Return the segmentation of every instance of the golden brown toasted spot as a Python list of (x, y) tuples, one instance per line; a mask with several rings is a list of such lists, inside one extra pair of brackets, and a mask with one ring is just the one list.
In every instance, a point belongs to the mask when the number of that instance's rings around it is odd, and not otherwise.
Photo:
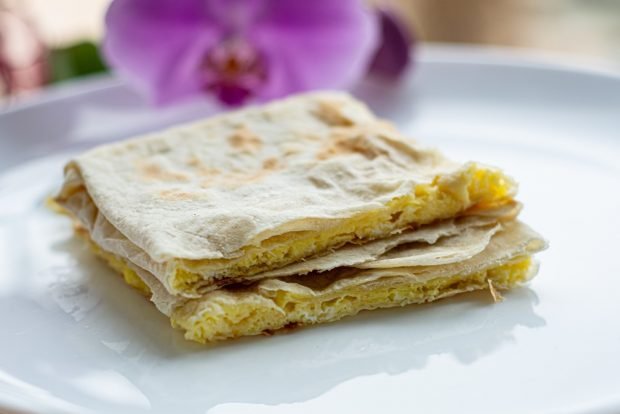
[(276, 157), (271, 157), (264, 160), (262, 166), (264, 170), (273, 170), (278, 168), (279, 166), (279, 161)]
[(338, 128), (333, 131), (326, 146), (317, 153), (316, 158), (319, 160), (325, 160), (333, 157), (350, 154), (360, 154), (369, 159), (373, 159), (381, 155), (387, 155), (387, 151), (374, 145), (368, 137), (368, 133), (354, 127), (347, 128)]
[(303, 152), (304, 148), (305, 147), (301, 144), (297, 143), (285, 143), (280, 146), (280, 149), (283, 155), (286, 157), (297, 154)]
[(227, 172), (210, 178), (201, 182), (201, 187), (205, 188), (217, 186), (233, 189), (240, 187), (244, 185), (258, 182), (274, 172), (282, 168), (282, 165), (276, 157), (271, 157), (264, 160), (260, 169), (254, 170), (248, 170), (242, 171), (240, 170)]
[(262, 146), (262, 142), (260, 138), (254, 133), (245, 126), (242, 125), (236, 129), (228, 139), (230, 146), (237, 150), (244, 152), (253, 153), (259, 150)]
[(192, 200), (196, 198), (196, 194), (191, 193), (180, 189), (167, 189), (159, 192), (159, 196), (164, 199), (172, 201), (181, 201)]
[(205, 165), (202, 160), (198, 159), (196, 156), (192, 156), (186, 161), (186, 165), (191, 168), (196, 170), (196, 173), (202, 176), (213, 176), (219, 174), (221, 171), (216, 168)]
[(355, 125), (353, 121), (344, 115), (341, 109), (341, 105), (339, 102), (328, 100), (322, 100), (318, 102), (317, 107), (314, 112), (314, 115), (323, 122), (330, 126), (350, 126)]
[(172, 171), (165, 169), (160, 165), (156, 164), (152, 162), (142, 162), (138, 164), (139, 172), (143, 179), (149, 180), (164, 181), (185, 181), (189, 180), (188, 175), (182, 172)]

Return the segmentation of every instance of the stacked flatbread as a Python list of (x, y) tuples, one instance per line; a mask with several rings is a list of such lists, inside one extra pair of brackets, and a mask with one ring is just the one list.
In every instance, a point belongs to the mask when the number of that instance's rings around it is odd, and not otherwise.
[(527, 281), (537, 271), (532, 255), (546, 247), (543, 239), (516, 218), (520, 206), (514, 199), (517, 184), (500, 170), (475, 163), (457, 164), (401, 135), (392, 125), (374, 116), (365, 105), (343, 93), (323, 92), (301, 95), (121, 142), (98, 147), (74, 159), (65, 168), (65, 182), (55, 201), (75, 220), (77, 233), (131, 285), (144, 292), (188, 339), (204, 342), (272, 332), (286, 327), (335, 321), (363, 310), (426, 302), (476, 289), (489, 289), (494, 294)]

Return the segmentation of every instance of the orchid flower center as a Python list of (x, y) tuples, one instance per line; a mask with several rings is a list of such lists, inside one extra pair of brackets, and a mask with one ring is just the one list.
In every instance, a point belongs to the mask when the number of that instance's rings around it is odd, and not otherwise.
[(267, 80), (267, 74), (265, 60), (261, 53), (244, 39), (237, 37), (231, 37), (219, 43), (208, 51), (204, 61), (205, 89), (216, 93), (221, 101), (231, 105), (240, 104), (251, 96)]

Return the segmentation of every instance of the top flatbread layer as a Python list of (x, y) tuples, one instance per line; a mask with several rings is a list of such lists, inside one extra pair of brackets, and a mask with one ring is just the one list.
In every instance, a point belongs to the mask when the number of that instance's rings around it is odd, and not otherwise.
[(321, 229), (332, 221), (382, 207), (390, 200), (411, 193), (417, 183), (430, 181), (439, 174), (446, 178), (459, 167), (434, 151), (422, 148), (401, 136), (390, 124), (376, 118), (365, 105), (342, 93), (323, 92), (297, 96), (260, 107), (230, 113), (199, 122), (94, 149), (78, 157), (68, 165), (64, 192), (72, 192), (72, 182), (84, 185), (99, 210), (116, 228), (154, 260), (162, 262), (173, 258), (196, 259), (213, 259), (236, 257), (244, 246), (256, 245), (266, 238), (287, 232)]

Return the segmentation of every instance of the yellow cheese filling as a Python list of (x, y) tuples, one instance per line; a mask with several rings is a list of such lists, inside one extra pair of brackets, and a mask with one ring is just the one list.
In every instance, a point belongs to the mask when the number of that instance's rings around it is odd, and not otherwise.
[[(246, 247), (239, 258), (231, 259), (201, 260), (176, 260), (173, 265), (175, 269), (170, 282), (173, 292), (199, 293), (201, 286), (212, 285), (215, 280), (238, 275), (248, 276), (296, 262), (304, 258), (341, 246), (346, 243), (385, 237), (412, 224), (421, 225), (442, 219), (450, 218), (471, 207), (500, 204), (509, 201), (515, 190), (515, 184), (498, 170), (490, 169), (473, 164), (448, 183), (443, 182), (438, 177), (430, 184), (417, 185), (413, 193), (389, 201), (383, 208), (358, 214), (330, 228), (314, 231), (294, 232), (272, 237), (263, 241), (260, 245)], [(206, 282), (204, 276), (207, 271), (210, 277)]]
[[(372, 287), (361, 285), (327, 293), (316, 291), (312, 294), (302, 294), (287, 290), (269, 290), (258, 288), (234, 290), (224, 288), (207, 294), (202, 298), (191, 300), (174, 310), (171, 316), (172, 326), (185, 330), (186, 339), (204, 343), (245, 336), (272, 332), (285, 327), (330, 322), (368, 310), (429, 302), (463, 292), (490, 288), (489, 284), (498, 289), (508, 289), (527, 281), (535, 267), (531, 256), (521, 256), (501, 265), (468, 274), (461, 274), (419, 282), (414, 279), (395, 284), (378, 284)], [(99, 248), (96, 244), (91, 242), (91, 247), (95, 253), (105, 259), (110, 266), (124, 276), (125, 282), (150, 297), (150, 289), (123, 260)]]

